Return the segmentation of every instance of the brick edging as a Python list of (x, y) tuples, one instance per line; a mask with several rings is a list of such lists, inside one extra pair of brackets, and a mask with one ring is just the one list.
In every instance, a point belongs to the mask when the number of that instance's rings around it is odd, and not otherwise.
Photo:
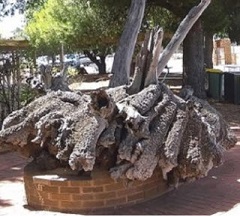
[(46, 174), (26, 169), (24, 171), (24, 181), (26, 194), (28, 205), (36, 209), (74, 213), (80, 213), (86, 211), (134, 204), (154, 198), (161, 195), (167, 191), (167, 185), (163, 178), (160, 170), (156, 171), (155, 172), (152, 177), (143, 182), (139, 181), (133, 181), (128, 185), (122, 180), (118, 182), (112, 180), (107, 171), (95, 170), (92, 173), (92, 177), (87, 178), (76, 177), (78, 176), (66, 175)]

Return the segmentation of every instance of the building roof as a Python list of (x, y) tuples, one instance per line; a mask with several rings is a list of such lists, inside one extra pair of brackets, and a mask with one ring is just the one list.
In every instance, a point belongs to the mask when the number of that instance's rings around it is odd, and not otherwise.
[(0, 51), (5, 51), (18, 50), (22, 50), (26, 49), (30, 47), (29, 41), (25, 40), (16, 40), (10, 39), (4, 40), (6, 39), (0, 39)]

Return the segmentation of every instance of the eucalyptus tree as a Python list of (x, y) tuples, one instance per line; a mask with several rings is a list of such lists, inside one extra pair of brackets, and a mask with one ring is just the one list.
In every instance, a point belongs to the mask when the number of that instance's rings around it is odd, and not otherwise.
[[(50, 0), (41, 0), (37, 1), (30, 0), (28, 6), (37, 9), (29, 23), (30, 27), (29, 31), (29, 35), (36, 46), (41, 46), (43, 50), (49, 47), (57, 52), (60, 47), (56, 45), (63, 42), (66, 46), (66, 49), (73, 50), (80, 47), (84, 50), (91, 50), (91, 52), (87, 52), (92, 60), (96, 59), (95, 55), (90, 54), (102, 55), (104, 57), (109, 52), (109, 48), (116, 47), (118, 39), (123, 28), (123, 24), (126, 18), (127, 10), (130, 4), (129, 0), (120, 1), (106, 0), (93, 1), (67, 0), (69, 1), (58, 0), (54, 1)], [(237, 41), (237, 35), (238, 25), (237, 21), (239, 15), (237, 7), (233, 8), (239, 2), (235, 0), (212, 0), (212, 2), (202, 17), (195, 24), (183, 43), (184, 51), (184, 76), (183, 80), (185, 85), (191, 85), (197, 97), (206, 98), (204, 85), (205, 83), (205, 76), (204, 63), (211, 67), (211, 41), (212, 35), (222, 29), (229, 33), (229, 36)], [(146, 10), (141, 29), (150, 25), (160, 24), (161, 26), (175, 28), (179, 22), (199, 0), (185, 0), (180, 2), (177, 0), (165, 0), (161, 1), (155, 0), (148, 0), (146, 3)], [(43, 16), (42, 25), (37, 25), (37, 14)], [(165, 8), (169, 11), (162, 13), (161, 8)], [(205, 37), (205, 56), (204, 53), (204, 35)], [(43, 13), (42, 10), (48, 10), (48, 13)], [(168, 14), (172, 19), (167, 20)], [(40, 33), (44, 33), (46, 35), (42, 37)], [(38, 27), (46, 30), (40, 31)], [(46, 8), (51, 6), (52, 10)], [(36, 36), (40, 37), (37, 40)]]
[(240, 32), (240, 28), (239, 24), (240, 20), (240, 1), (238, 0), (226, 0), (228, 1), (223, 1), (223, 4), (225, 12), (228, 16), (228, 26), (227, 24), (223, 32), (226, 35), (234, 42), (238, 44), (240, 44), (240, 36), (239, 38)]
[[(94, 0), (90, 1), (70, 0), (67, 1), (59, 0), (54, 1), (50, 0), (42, 0), (40, 4), (29, 4), (26, 12), (28, 21), (26, 30), (33, 44), (42, 51), (46, 52), (46, 48), (49, 48), (55, 52), (59, 52), (57, 44), (64, 43), (66, 50), (73, 51), (84, 50), (84, 53), (94, 62), (98, 65), (100, 72), (105, 72), (105, 56), (111, 52), (113, 52), (117, 46), (121, 33), (123, 30), (123, 25), (126, 19), (130, 1), (126, 0), (119, 2), (111, 0)], [(151, 28), (156, 25), (169, 26), (169, 22), (172, 22), (172, 15), (166, 10), (159, 7), (155, 8), (150, 5), (147, 5), (146, 13), (144, 15), (144, 20), (140, 30), (143, 33), (147, 28)], [(97, 60), (96, 56), (100, 56)]]
[[(50, 49), (57, 53), (60, 44), (64, 44), (67, 51), (77, 51), (81, 50), (94, 62), (98, 65), (100, 73), (105, 72), (105, 56), (110, 53), (117, 42), (116, 38), (118, 38), (121, 32), (123, 24), (127, 5), (120, 8), (119, 4), (110, 4), (109, 0), (88, 1), (86, 0), (70, 0), (66, 1), (60, 0), (48, 0), (41, 6), (40, 10), (30, 11), (30, 18), (27, 24), (26, 31), (33, 45), (39, 49), (44, 51), (44, 47)], [(95, 58), (99, 55), (99, 59)]]
[[(193, 87), (195, 95), (201, 98), (205, 98), (206, 97), (204, 85), (205, 83), (205, 63), (207, 67), (212, 67), (212, 56), (213, 42), (212, 44), (213, 35), (220, 32), (220, 33), (230, 37), (231, 41), (239, 42), (240, 29), (238, 24), (240, 19), (240, 2), (237, 0), (212, 0), (210, 6), (206, 10), (201, 18), (195, 24), (188, 34), (186, 38), (183, 43), (183, 60), (183, 81), (185, 85), (190, 85)], [(184, 17), (188, 10), (195, 4), (200, 1), (196, 0), (185, 0), (180, 2), (177, 0), (165, 0), (161, 1), (155, 0), (148, 0), (149, 4), (166, 8), (170, 11), (176, 16), (180, 18)]]
[(223, 31), (229, 23), (229, 18), (226, 12), (223, 4), (224, 0), (212, 0), (212, 4), (211, 7), (207, 8), (203, 15), (203, 21), (204, 41), (204, 62), (206, 67), (209, 68), (213, 68), (212, 54), (213, 52), (213, 36), (217, 33)]

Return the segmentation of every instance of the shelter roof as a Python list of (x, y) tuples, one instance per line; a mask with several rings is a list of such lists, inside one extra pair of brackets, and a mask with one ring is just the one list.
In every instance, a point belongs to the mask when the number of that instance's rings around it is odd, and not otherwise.
[(6, 39), (6, 40), (4, 39), (0, 39), (0, 51), (7, 51), (18, 50), (22, 50), (26, 49), (30, 47), (29, 41), (25, 40), (20, 40)]

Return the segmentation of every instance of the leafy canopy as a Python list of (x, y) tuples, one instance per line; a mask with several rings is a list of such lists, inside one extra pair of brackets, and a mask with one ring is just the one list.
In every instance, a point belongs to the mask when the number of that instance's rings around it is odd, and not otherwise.
[(117, 36), (119, 36), (122, 30), (127, 11), (127, 3), (125, 7), (119, 7), (118, 4), (110, 4), (111, 1), (107, 0), (94, 0), (90, 1), (86, 0), (48, 0), (41, 8), (40, 10), (35, 10), (32, 14), (32, 18), (28, 20), (26, 32), (34, 46), (41, 49), (45, 46), (56, 50), (59, 46), (60, 43), (64, 43), (71, 50), (82, 48), (82, 49), (87, 48), (101, 49), (101, 47), (111, 44)]

